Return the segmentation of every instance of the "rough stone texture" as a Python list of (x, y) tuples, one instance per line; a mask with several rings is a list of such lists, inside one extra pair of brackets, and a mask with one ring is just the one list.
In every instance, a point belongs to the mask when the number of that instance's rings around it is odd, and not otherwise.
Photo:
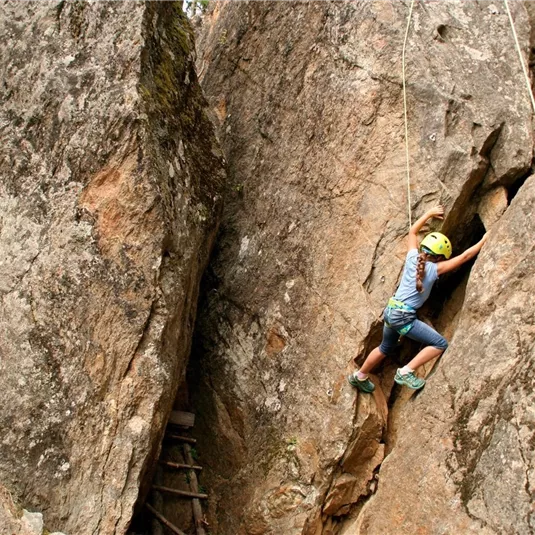
[(44, 526), (42, 514), (37, 512), (30, 512), (24, 509), (21, 521), (23, 528), (34, 535), (42, 535), (43, 530)]
[(482, 198), (478, 208), (478, 212), (485, 227), (486, 228), (490, 228), (503, 214), (507, 208), (508, 204), (508, 194), (506, 188), (500, 187), (502, 188), (495, 188), (490, 191)]
[(179, 381), (184, 377), (200, 277), (215, 232), (223, 179), (222, 160), (194, 73), (193, 34), (177, 2), (4, 2), (0, 2), (0, 128), (3, 134), (0, 149), (0, 300), (0, 480), (26, 509), (43, 511), (46, 528), (78, 535), (125, 533), (141, 486), (154, 459)]
[[(378, 341), (381, 310), (395, 287), (404, 261), (407, 211), (401, 82), (401, 48), (409, 6), (401, 2), (218, 2), (200, 29), (198, 70), (219, 126), (231, 173), (222, 229), (206, 285), (193, 354), (200, 369), (193, 375), (200, 451), (213, 498), (210, 505), (212, 531), (221, 534), (300, 534), (355, 533), (355, 523), (368, 496), (377, 489), (375, 476), (384, 455), (400, 448), (415, 467), (413, 488), (427, 488), (430, 501), (443, 502), (442, 485), (435, 495), (425, 482), (441, 476), (439, 455), (427, 455), (425, 448), (452, 448), (453, 438), (443, 445), (431, 422), (444, 421), (454, 410), (424, 402), (413, 403), (409, 393), (391, 387), (395, 364), (387, 364), (376, 377), (384, 393), (369, 399), (356, 395), (345, 381), (352, 357), (359, 359)], [(447, 216), (442, 226), (459, 252), (484, 231), (476, 212), (488, 223), (502, 218), (504, 189), (515, 192), (530, 167), (532, 155), (531, 109), (505, 11), (498, 3), (480, 2), (417, 2), (407, 52), (407, 75), (412, 207), (414, 219), (436, 202), (445, 204)], [(434, 323), (459, 347), (450, 353), (467, 362), (473, 353), (473, 334), (462, 311), (469, 271), (445, 279), (429, 303)], [(455, 481), (448, 482), (451, 497), (462, 485), (472, 488), (469, 501), (475, 519), (483, 516), (483, 498), (474, 501), (478, 492), (490, 493), (491, 467), (500, 448), (490, 448), (471, 473), (473, 444), (463, 440)], [(382, 524), (376, 529), (357, 528), (364, 534), (400, 533), (388, 527), (389, 503), (394, 493), (410, 512), (417, 505), (405, 487), (389, 456), (379, 472), (379, 490), (389, 478), (388, 494), (361, 518)], [(496, 425), (495, 443), (502, 432), (503, 455), (511, 455), (519, 474), (529, 469), (514, 445), (512, 427)], [(418, 455), (407, 454), (413, 441), (403, 421), (416, 406), (422, 425)], [(510, 3), (525, 52), (530, 32), (526, 11), (520, 2)], [(500, 518), (498, 495), (509, 504), (519, 489), (505, 485), (487, 503), (488, 513)], [(494, 529), (460, 514), (455, 533)], [(482, 368), (489, 369), (496, 355), (482, 344), (476, 352)], [(494, 409), (495, 388), (478, 389), (481, 405)], [(514, 529), (527, 531), (524, 500), (507, 517), (522, 509)], [(434, 375), (429, 388), (440, 398), (442, 375)], [(476, 491), (479, 470), (488, 478), (487, 490)], [(515, 340), (513, 322), (500, 339)], [(488, 329), (503, 328), (502, 316), (496, 316)], [(421, 533), (442, 533), (431, 521)], [(493, 235), (492, 246), (500, 250), (501, 242)], [(461, 396), (462, 377), (454, 390)]]
[(2, 533), (13, 535), (34, 535), (23, 527), (20, 517), (23, 511), (19, 512), (11, 496), (5, 487), (0, 484), (0, 526), (2, 526)]
[[(35, 512), (30, 512), (17, 506), (8, 490), (4, 486), (0, 484), (0, 532), (4, 535), (43, 535), (43, 518), (41, 513)], [(57, 532), (51, 533), (47, 531), (47, 535), (64, 535), (63, 533)]]

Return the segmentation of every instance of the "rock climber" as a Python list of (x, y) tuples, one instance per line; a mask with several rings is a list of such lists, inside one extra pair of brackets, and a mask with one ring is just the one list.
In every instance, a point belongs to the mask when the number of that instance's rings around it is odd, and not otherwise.
[(417, 318), (416, 312), (422, 306), (429, 296), (434, 283), (440, 276), (457, 268), (476, 256), (486, 240), (486, 235), (477, 243), (459, 255), (451, 258), (452, 248), (450, 240), (444, 235), (438, 232), (432, 232), (426, 235), (418, 247), (418, 233), (428, 220), (432, 218), (443, 219), (444, 208), (439, 205), (429, 210), (411, 226), (408, 238), (408, 251), (400, 284), (394, 295), (389, 301), (383, 313), (384, 318), (383, 337), (380, 346), (372, 350), (360, 369), (348, 376), (349, 383), (363, 392), (370, 393), (374, 391), (375, 385), (367, 376), (384, 358), (395, 350), (400, 335), (425, 344), (424, 348), (406, 365), (396, 371), (395, 382), (415, 390), (421, 389), (425, 384), (425, 380), (416, 376), (414, 372), (417, 368), (442, 354), (448, 346), (446, 339), (432, 328)]

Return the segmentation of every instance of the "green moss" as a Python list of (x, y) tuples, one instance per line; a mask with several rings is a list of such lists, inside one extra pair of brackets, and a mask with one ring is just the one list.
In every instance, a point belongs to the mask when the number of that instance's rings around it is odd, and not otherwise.
[[(146, 59), (145, 64), (148, 68), (140, 85), (140, 93), (151, 109), (159, 113), (168, 114), (175, 112), (180, 96), (179, 92), (184, 83), (188, 69), (192, 69), (190, 56), (194, 46), (194, 37), (192, 29), (178, 2), (160, 3), (149, 3), (147, 9), (151, 13), (146, 27), (151, 28), (153, 18), (159, 15), (159, 21), (164, 21), (158, 33), (150, 32), (147, 40)], [(193, 123), (193, 118), (190, 113), (184, 112), (181, 118), (190, 127)]]
[(289, 449), (294, 449), (297, 444), (297, 437), (291, 437), (287, 439), (288, 450)]
[(197, 207), (197, 215), (198, 221), (202, 223), (203, 222), (207, 220), (210, 216), (210, 212), (208, 208), (204, 205), (200, 203)]
[(259, 463), (259, 466), (263, 473), (266, 477), (278, 459), (284, 459), (286, 463), (293, 463), (299, 466), (299, 462), (296, 455), (295, 450), (297, 443), (297, 437), (291, 437), (284, 439), (281, 437), (277, 430), (273, 428), (270, 434), (262, 444), (263, 451), (262, 458)]
[(177, 154), (179, 140), (182, 140), (189, 171), (191, 175), (191, 190), (197, 206), (193, 216), (204, 225), (211, 225), (220, 198), (219, 194), (224, 175), (221, 171), (224, 163), (222, 153), (216, 154), (214, 149), (217, 145), (212, 125), (204, 108), (207, 104), (197, 80), (193, 62), (194, 39), (193, 30), (178, 2), (147, 2), (143, 27), (144, 45), (141, 58), (141, 78), (138, 88), (142, 108), (147, 118), (147, 131), (151, 137), (150, 152), (148, 157), (161, 174), (162, 179), (161, 190), (164, 209), (170, 213), (174, 210), (173, 198), (178, 178), (167, 179), (167, 167), (161, 156)]
[(76, 1), (75, 2), (71, 2), (69, 16), (69, 28), (71, 35), (74, 39), (77, 39), (83, 34), (85, 21), (85, 15), (84, 11), (86, 6), (84, 2)]
[(218, 41), (220, 45), (225, 45), (227, 42), (227, 31), (225, 28), (221, 33)]

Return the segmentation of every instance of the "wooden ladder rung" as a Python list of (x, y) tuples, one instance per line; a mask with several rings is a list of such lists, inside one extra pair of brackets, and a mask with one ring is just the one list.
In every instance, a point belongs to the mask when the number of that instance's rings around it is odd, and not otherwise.
[(168, 461), (164, 461), (160, 460), (160, 464), (173, 468), (179, 469), (183, 469), (202, 470), (202, 466), (196, 465), (192, 465)]
[(202, 493), (197, 493), (179, 490), (166, 487), (157, 485), (152, 485), (152, 489), (157, 491), (170, 493), (179, 496), (190, 498), (207, 499), (209, 495)]
[(169, 418), (169, 423), (183, 427), (189, 428), (194, 426), (195, 418), (195, 414), (189, 412), (181, 411), (172, 411)]
[(175, 526), (153, 507), (148, 503), (145, 503), (145, 505), (150, 512), (162, 523), (177, 535), (186, 535), (185, 533)]
[(166, 438), (180, 441), (192, 444), (196, 444), (196, 439), (179, 435), (175, 435), (175, 434), (170, 433), (165, 435)]

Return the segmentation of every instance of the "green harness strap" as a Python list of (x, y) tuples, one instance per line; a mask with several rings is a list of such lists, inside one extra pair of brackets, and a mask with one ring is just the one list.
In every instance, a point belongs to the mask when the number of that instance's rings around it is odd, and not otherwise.
[[(393, 309), (401, 310), (409, 312), (416, 313), (416, 310), (402, 302), (397, 300), (393, 298), (390, 298), (387, 307)], [(414, 321), (404, 326), (400, 329), (394, 329), (385, 319), (385, 324), (390, 327), (397, 331), (401, 336), (405, 336), (411, 329), (413, 327)]]
[(414, 313), (417, 311), (415, 309), (407, 305), (401, 301), (397, 300), (392, 297), (392, 298), (389, 299), (387, 307), (394, 309), (398, 309)]

